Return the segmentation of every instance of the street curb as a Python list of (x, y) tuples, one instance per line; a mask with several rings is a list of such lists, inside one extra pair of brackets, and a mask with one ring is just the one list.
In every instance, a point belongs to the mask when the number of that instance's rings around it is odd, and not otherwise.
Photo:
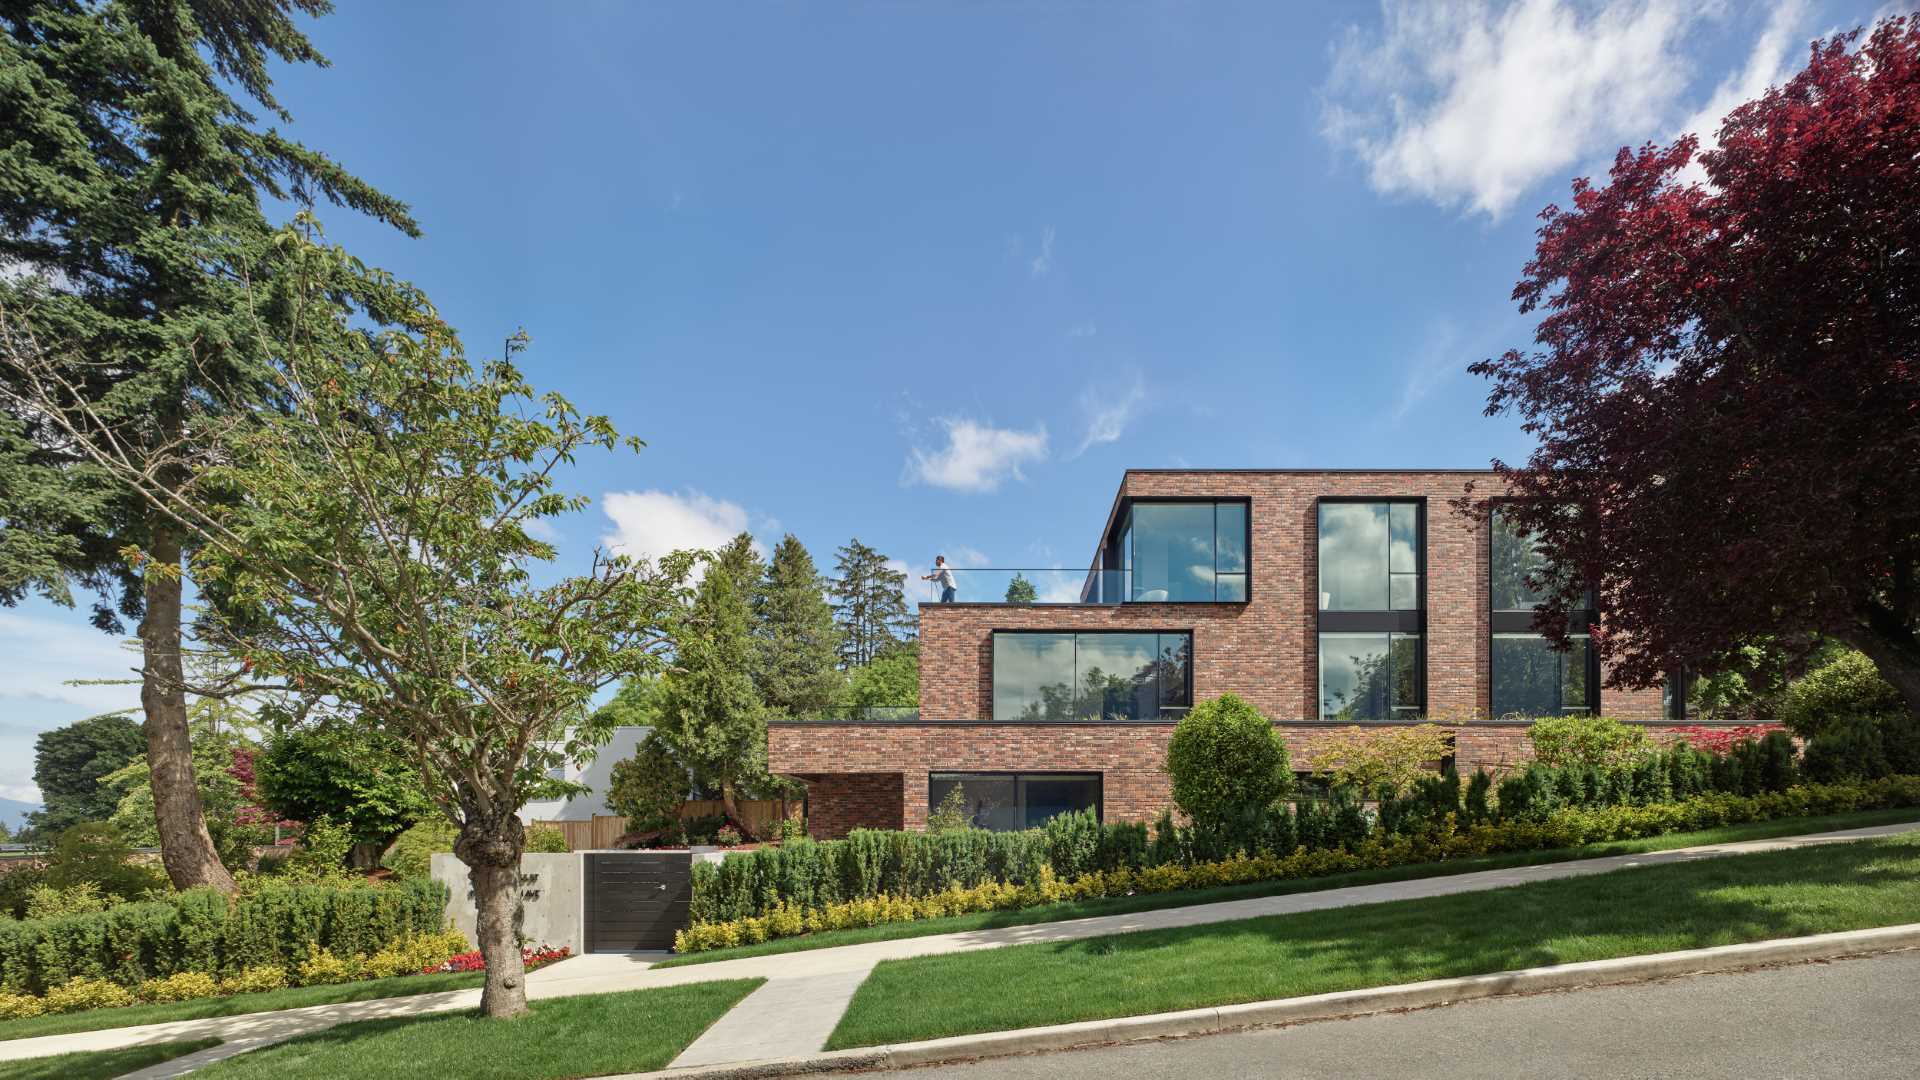
[(739, 1080), (857, 1070), (900, 1068), (1140, 1040), (1192, 1035), (1423, 1008), (1494, 997), (1643, 981), (1777, 964), (1826, 960), (1920, 947), (1920, 923), (1518, 970), (1482, 975), (1173, 1012), (961, 1036), (725, 1065), (669, 1069), (607, 1080)]

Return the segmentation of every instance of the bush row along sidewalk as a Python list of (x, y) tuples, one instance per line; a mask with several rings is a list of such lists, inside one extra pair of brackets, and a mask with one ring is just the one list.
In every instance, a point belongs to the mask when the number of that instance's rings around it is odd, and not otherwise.
[[(1139, 868), (1127, 861), (1067, 878), (1054, 871), (1058, 858), (1043, 860), (1026, 880), (987, 880), (968, 886), (958, 879), (938, 890), (929, 887), (941, 878), (938, 865), (911, 873), (884, 865), (968, 854), (965, 846), (937, 837), (863, 850), (864, 840), (836, 850), (835, 854), (878, 865), (871, 879), (919, 881), (922, 894), (881, 894), (807, 907), (792, 896), (822, 896), (819, 845), (805, 843), (730, 861), (703, 887), (732, 893), (731, 909), (759, 908), (764, 914), (695, 923), (676, 937), (677, 951), (695, 953), (826, 931), (947, 917), (974, 912), (1017, 910), (1065, 902), (1334, 875), (1448, 861), (1500, 852), (1554, 849), (1731, 824), (1920, 805), (1920, 777), (1902, 776), (1842, 784), (1812, 784), (1752, 795), (1711, 793), (1672, 803), (1558, 809), (1541, 820), (1514, 820), (1465, 826), (1449, 811), (1420, 831), (1395, 835), (1376, 830), (1364, 816), (1356, 835), (1334, 847), (1289, 847), (1290, 854), (1263, 853), (1202, 862), (1164, 862)], [(1082, 844), (1096, 862), (1101, 840), (1115, 834), (1115, 827), (1094, 826)], [(1049, 824), (1048, 834), (1069, 834), (1072, 827)]]

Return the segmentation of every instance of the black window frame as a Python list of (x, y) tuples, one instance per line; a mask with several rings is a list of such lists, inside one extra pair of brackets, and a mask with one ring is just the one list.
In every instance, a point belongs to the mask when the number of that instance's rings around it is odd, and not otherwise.
[(1030, 779), (1092, 779), (1096, 793), (1094, 807), (1097, 820), (1104, 823), (1104, 770), (1000, 770), (978, 769), (929, 769), (927, 775), (928, 809), (929, 815), (938, 807), (932, 796), (932, 786), (935, 778), (952, 778), (962, 783), (969, 777), (1011, 778), (1020, 801), (1019, 814), (1022, 824), (1019, 829), (1006, 831), (1023, 831), (1034, 826), (1025, 824), (1026, 812), (1022, 781)]
[[(1364, 724), (1390, 725), (1425, 718), (1429, 702), (1429, 681), (1427, 620), (1429, 580), (1429, 557), (1428, 500), (1426, 496), (1380, 495), (1317, 496), (1314, 506), (1313, 575), (1312, 593), (1317, 617), (1315, 635), (1315, 720), (1326, 722), (1323, 637), (1329, 634), (1388, 634), (1388, 654), (1391, 658), (1393, 636), (1416, 635), (1419, 642), (1418, 703), (1411, 707), (1395, 707), (1389, 699), (1387, 719), (1362, 721)], [(1410, 504), (1416, 508), (1416, 532), (1419, 543), (1417, 605), (1414, 609), (1389, 609), (1381, 611), (1344, 611), (1323, 609), (1319, 603), (1321, 564), (1320, 558), (1321, 506), (1328, 504), (1386, 504), (1389, 508), (1389, 534), (1391, 538), (1391, 505)], [(1388, 605), (1392, 604), (1391, 563), (1389, 559)]]
[[(1253, 498), (1245, 495), (1150, 496), (1126, 498), (1116, 513), (1111, 533), (1101, 547), (1100, 560), (1104, 573), (1114, 575), (1118, 597), (1113, 602), (1124, 604), (1248, 604), (1252, 602), (1255, 588), (1253, 536)], [(1218, 580), (1222, 573), (1218, 570), (1219, 546), (1218, 513), (1216, 509), (1214, 546), (1216, 595), (1214, 599), (1151, 601), (1132, 599), (1133, 586), (1130, 578), (1133, 565), (1130, 551), (1122, 550), (1124, 539), (1131, 541), (1134, 508), (1142, 504), (1231, 504), (1242, 506), (1245, 524), (1242, 544), (1247, 568), (1237, 575), (1245, 581), (1244, 596), (1238, 599), (1219, 599)], [(1230, 572), (1224, 576), (1237, 576)]]
[[(1062, 725), (1171, 724), (1192, 708), (1194, 701), (1194, 630), (1189, 628), (1156, 628), (1097, 630), (1023, 628), (995, 628), (989, 632), (989, 659), (988, 700), (990, 721), (997, 724)], [(1184, 686), (1186, 705), (1172, 707), (1161, 705), (1153, 718), (1121, 719), (1082, 719), (1076, 716), (1065, 719), (1028, 720), (999, 717), (995, 690), (997, 675), (997, 643), (1000, 635), (1072, 635), (1075, 639), (1075, 662), (1072, 686), (1078, 702), (1079, 662), (1078, 638), (1083, 635), (1118, 635), (1141, 636), (1150, 634), (1158, 636), (1183, 635), (1187, 640)], [(1158, 698), (1164, 700), (1164, 691), (1156, 686)]]
[[(1497, 720), (1499, 715), (1493, 706), (1495, 680), (1498, 676), (1495, 659), (1494, 638), (1504, 636), (1546, 637), (1533, 625), (1538, 607), (1501, 609), (1495, 606), (1493, 569), (1495, 556), (1494, 547), (1500, 532), (1495, 520), (1502, 506), (1523, 501), (1515, 498), (1490, 499), (1487, 526), (1487, 596), (1489, 616), (1487, 636), (1487, 661), (1489, 709)], [(1556, 715), (1601, 715), (1600, 666), (1597, 651), (1591, 644), (1591, 628), (1597, 620), (1593, 604), (1594, 593), (1590, 588), (1586, 593), (1589, 607), (1568, 612), (1568, 635), (1587, 638), (1585, 654), (1587, 703), (1583, 710), (1565, 705), (1564, 681), (1558, 696), (1562, 703)]]

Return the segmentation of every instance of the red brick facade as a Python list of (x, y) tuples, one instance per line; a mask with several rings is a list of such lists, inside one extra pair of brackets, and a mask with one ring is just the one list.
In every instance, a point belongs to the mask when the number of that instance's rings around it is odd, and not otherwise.
[[(1279, 722), (1299, 765), (1307, 760), (1318, 717), (1318, 499), (1362, 495), (1426, 500), (1426, 689), (1428, 717), (1456, 730), (1456, 760), (1463, 770), (1507, 765), (1528, 753), (1524, 725), (1490, 721), (1488, 526), (1452, 509), (1473, 483), (1477, 498), (1498, 493), (1492, 473), (1430, 472), (1128, 472), (1120, 494), (1124, 498), (1187, 496), (1250, 499), (1249, 602), (1242, 604), (1009, 605), (1001, 604), (922, 604), (920, 611), (920, 721), (907, 723), (775, 724), (769, 734), (769, 768), (808, 780), (813, 833), (836, 836), (855, 824), (911, 828), (925, 824), (929, 771), (1101, 772), (1105, 814), (1112, 819), (1150, 819), (1167, 803), (1168, 782), (1161, 769), (1171, 724), (992, 724), (992, 632), (997, 629), (1191, 631), (1194, 700), (1238, 693)], [(1617, 719), (1656, 723), (1662, 720), (1660, 690), (1601, 691), (1602, 712)]]

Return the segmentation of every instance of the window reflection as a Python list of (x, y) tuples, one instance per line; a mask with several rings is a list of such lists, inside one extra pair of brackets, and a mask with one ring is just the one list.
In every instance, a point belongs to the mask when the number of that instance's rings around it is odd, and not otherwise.
[(1421, 563), (1420, 506), (1411, 502), (1322, 502), (1319, 507), (1319, 533), (1318, 554), (1320, 609), (1324, 611), (1370, 611), (1417, 610), (1421, 607), (1420, 586)]
[(1158, 719), (1163, 710), (1187, 708), (1191, 703), (1191, 634), (1125, 632), (1049, 633), (1004, 631), (993, 634), (993, 715), (996, 720), (1033, 722), (1084, 721), (1130, 721)]
[(1139, 501), (1132, 504), (1120, 541), (1120, 563), (1130, 583), (1126, 597), (1133, 602), (1196, 602), (1243, 601), (1247, 599), (1248, 543), (1248, 514), (1245, 502), (1167, 502)]
[(1491, 667), (1491, 703), (1494, 716), (1533, 716), (1588, 712), (1592, 707), (1592, 682), (1589, 638), (1575, 635), (1569, 652), (1557, 652), (1544, 636), (1532, 634), (1495, 634), (1492, 640)]
[(1321, 719), (1345, 723), (1381, 722), (1409, 717), (1420, 710), (1423, 660), (1421, 635), (1392, 633), (1324, 633), (1319, 636)]
[(970, 826), (1004, 832), (1043, 826), (1047, 820), (1060, 814), (1091, 809), (1097, 816), (1101, 813), (1102, 777), (1098, 774), (1004, 774), (938, 773), (929, 774), (929, 811), (939, 808), (957, 788)]
[(1528, 586), (1529, 579), (1545, 584), (1546, 561), (1532, 540), (1496, 506), (1492, 516), (1491, 596), (1493, 610), (1527, 610), (1537, 607), (1545, 598), (1545, 591)]

